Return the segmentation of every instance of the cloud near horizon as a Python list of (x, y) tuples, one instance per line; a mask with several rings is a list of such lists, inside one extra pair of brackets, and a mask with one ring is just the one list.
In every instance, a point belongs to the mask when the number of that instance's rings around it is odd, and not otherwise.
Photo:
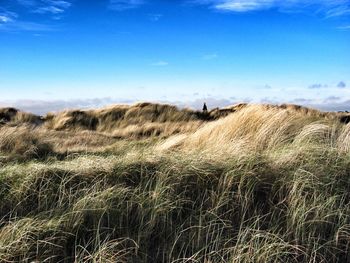
[(337, 85), (338, 88), (345, 88), (347, 86), (345, 82), (344, 81), (340, 81)]
[(325, 84), (316, 83), (311, 85), (307, 88), (312, 89), (317, 89), (326, 88), (329, 86)]
[[(181, 101), (171, 101), (166, 99), (162, 100), (154, 100), (149, 102), (172, 104), (182, 108), (190, 108), (198, 110), (200, 111), (205, 101), (210, 109), (220, 107), (220, 108), (243, 102), (250, 103), (258, 103), (277, 104), (288, 103), (300, 105), (326, 111), (341, 111), (350, 110), (350, 100), (335, 96), (330, 96), (322, 100), (318, 100), (299, 98), (288, 101), (280, 101), (274, 98), (267, 97), (256, 101), (248, 98), (244, 99), (234, 98), (198, 97), (197, 94), (193, 100)], [(72, 109), (91, 109), (104, 107), (115, 104), (128, 104), (130, 105), (142, 101), (140, 100), (118, 99), (107, 97), (105, 98), (77, 99), (73, 100), (29, 100), (7, 101), (0, 101), (0, 108), (9, 107), (14, 107), (24, 111), (40, 115), (44, 115), (50, 112), (57, 112)]]

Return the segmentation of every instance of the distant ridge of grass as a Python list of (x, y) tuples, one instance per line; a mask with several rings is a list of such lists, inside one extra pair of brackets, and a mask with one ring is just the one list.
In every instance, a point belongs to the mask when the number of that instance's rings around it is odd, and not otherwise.
[[(133, 105), (116, 105), (94, 110), (68, 110), (56, 113), (50, 113), (43, 117), (37, 116), (33, 114), (20, 111), (14, 108), (6, 108), (0, 109), (0, 124), (10, 123), (14, 125), (24, 124), (45, 125), (46, 128), (56, 130), (89, 130), (106, 132), (110, 132), (116, 129), (122, 129), (132, 125), (142, 125), (146, 123), (160, 123), (158, 124), (170, 123), (203, 122), (216, 120), (238, 111), (248, 106), (248, 104), (242, 103), (223, 108), (215, 108), (206, 113), (189, 109), (179, 109), (175, 106), (166, 104), (146, 103), (138, 103)], [(292, 112), (301, 112), (304, 114), (327, 118), (337, 118), (346, 121), (350, 114), (327, 112), (321, 112), (317, 110), (290, 104), (275, 105), (269, 104), (261, 104), (264, 109), (276, 108), (281, 109), (285, 109)]]
[(37, 125), (43, 124), (44, 120), (39, 116), (29, 113), (24, 112), (14, 108), (0, 108), (0, 125), (3, 125), (9, 123), (12, 125), (30, 124)]
[(203, 118), (202, 113), (186, 109), (180, 110), (174, 106), (169, 105), (146, 103), (140, 103), (131, 106), (121, 105), (117, 105), (101, 109), (93, 110), (87, 110), (83, 111), (79, 110), (74, 110), (66, 111), (53, 115), (46, 116), (46, 124), (48, 128), (56, 130), (84, 129), (102, 131), (111, 131), (117, 128), (124, 128), (131, 125), (141, 125), (147, 123), (186, 122), (202, 120)]
[(223, 109), (214, 109), (207, 113), (186, 109), (179, 109), (173, 105), (149, 103), (138, 103), (134, 105), (116, 105), (100, 109), (92, 110), (68, 110), (56, 113), (50, 113), (43, 117), (33, 115), (29, 113), (25, 113), (13, 108), (8, 108), (0, 109), (0, 124), (14, 125), (29, 124), (39, 127), (43, 127), (49, 130), (62, 131), (95, 131), (104, 133), (121, 138), (141, 138), (153, 136), (168, 136), (179, 133), (190, 132), (199, 127), (202, 123), (223, 117), (239, 109), (245, 105), (241, 104)]

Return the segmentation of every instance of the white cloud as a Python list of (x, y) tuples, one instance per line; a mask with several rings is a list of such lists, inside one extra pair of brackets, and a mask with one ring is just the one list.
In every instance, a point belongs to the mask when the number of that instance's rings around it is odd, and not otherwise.
[(14, 22), (17, 17), (17, 13), (16, 15), (15, 13), (4, 10), (3, 9), (2, 13), (0, 9), (0, 26), (1, 24), (5, 24), (9, 23)]
[(156, 22), (160, 20), (163, 16), (162, 14), (149, 14), (148, 16), (151, 21)]
[(51, 14), (55, 15), (64, 13), (64, 12), (72, 6), (72, 4), (70, 1), (60, 0), (17, 0), (18, 3), (28, 8), (30, 12), (32, 12), (42, 14)]
[(342, 16), (349, 15), (350, 13), (350, 7), (348, 4), (347, 6), (343, 5), (339, 5), (331, 9), (326, 12), (326, 17), (328, 18)]
[(338, 88), (346, 88), (347, 85), (346, 84), (344, 81), (340, 81), (337, 85)]
[(215, 8), (221, 10), (231, 11), (240, 12), (244, 12), (269, 8), (271, 8), (273, 5), (275, 1), (271, 0), (258, 0), (252, 1), (248, 0), (246, 1), (238, 0), (234, 1), (230, 0), (231, 1), (224, 1), (221, 3), (215, 4)]
[(5, 24), (0, 22), (0, 31), (10, 32), (23, 31), (42, 32), (52, 31), (55, 30), (55, 27), (49, 25), (32, 22), (26, 21), (15, 21), (15, 20), (11, 22)]
[(350, 25), (345, 25), (347, 26), (341, 26), (337, 27), (338, 29), (343, 30), (350, 30)]
[(169, 63), (165, 61), (158, 61), (153, 63), (152, 62), (151, 66), (165, 66), (169, 65)]
[(0, 108), (5, 107), (14, 107), (19, 109), (25, 111), (40, 115), (44, 115), (49, 112), (55, 112), (62, 111), (68, 109), (78, 109), (97, 108), (102, 107), (113, 104), (121, 103), (125, 104), (126, 103), (131, 103), (134, 101), (122, 99), (115, 99), (107, 97), (105, 98), (78, 99), (74, 100), (28, 100), (6, 101), (0, 101)]
[[(26, 11), (30, 13), (45, 14), (51, 16), (51, 18), (56, 20), (61, 18), (62, 14), (69, 8), (73, 5), (70, 1), (58, 0), (16, 0), (17, 4), (25, 7)], [(12, 32), (13, 31), (50, 31), (55, 30), (55, 27), (49, 24), (37, 23), (38, 22), (27, 21), (20, 19), (18, 15), (5, 9), (0, 6), (0, 30)]]
[(139, 7), (140, 6), (145, 3), (144, 2), (143, 0), (110, 0), (109, 8), (113, 10), (120, 11), (122, 11)]
[(48, 13), (55, 14), (60, 14), (64, 12), (65, 12), (65, 10), (61, 8), (54, 6), (46, 6), (48, 7), (43, 7), (39, 8), (33, 12), (37, 13), (42, 14)]
[(17, 0), (17, 3), (21, 5), (29, 7), (48, 6), (55, 6), (60, 7), (66, 9), (72, 6), (72, 4), (70, 1), (62, 0)]
[[(201, 97), (199, 93), (195, 93), (192, 97), (187, 97), (188, 99), (181, 101), (170, 100), (165, 98), (161, 100), (152, 100), (149, 102), (168, 103), (183, 107), (189, 107), (195, 109), (201, 110), (205, 101), (209, 109), (220, 107), (220, 108), (243, 102), (266, 103), (276, 104), (289, 103), (315, 108), (327, 111), (341, 111), (350, 110), (350, 100), (342, 98), (339, 96), (330, 96), (323, 99), (297, 98), (289, 100), (283, 100), (273, 97), (266, 97), (259, 100), (253, 100), (250, 98), (241, 99), (233, 97), (227, 98), (223, 98), (212, 96)], [(56, 112), (68, 109), (87, 109), (103, 107), (113, 104), (132, 104), (141, 101), (140, 99), (116, 99), (108, 97), (104, 98), (78, 99), (74, 100), (29, 100), (7, 101), (0, 101), (0, 108), (5, 107), (14, 107), (29, 112), (40, 115), (44, 115), (49, 112)]]
[(350, 4), (348, 0), (312, 0), (314, 1), (306, 0), (192, 0), (191, 3), (206, 5), (208, 5), (215, 9), (223, 11), (238, 12), (245, 12), (262, 10), (271, 9), (275, 8), (281, 11), (286, 11), (291, 12), (294, 10), (299, 11), (303, 9), (310, 9), (317, 13), (321, 13), (328, 17), (334, 17), (341, 16), (350, 15)]
[(212, 97), (203, 97), (203, 98), (185, 101), (186, 102), (169, 102), (181, 107), (190, 108), (198, 110), (201, 110), (203, 107), (204, 102), (205, 102), (209, 110), (212, 109), (219, 107), (220, 108), (226, 107), (234, 104), (238, 102), (235, 100), (227, 99), (223, 99)]
[(326, 88), (329, 86), (326, 84), (314, 83), (316, 84), (309, 85), (309, 87), (307, 88), (312, 89), (317, 89)]
[(43, 14), (47, 13), (50, 14), (55, 14), (55, 15), (64, 13), (66, 10), (72, 6), (73, 5), (69, 2), (61, 0), (44, 0), (39, 4), (37, 4), (38, 8), (33, 12)]
[(65, 9), (66, 9), (72, 6), (73, 5), (69, 2), (61, 0), (52, 0), (50, 1), (46, 1), (49, 3), (54, 6), (59, 7)]
[(18, 15), (17, 14), (3, 9), (2, 11), (0, 8), (0, 31), (30, 31), (51, 31), (53, 28), (47, 25), (37, 23), (28, 21), (22, 21), (17, 19)]
[(0, 14), (0, 23), (6, 23), (11, 22), (14, 20), (12, 18), (6, 15)]

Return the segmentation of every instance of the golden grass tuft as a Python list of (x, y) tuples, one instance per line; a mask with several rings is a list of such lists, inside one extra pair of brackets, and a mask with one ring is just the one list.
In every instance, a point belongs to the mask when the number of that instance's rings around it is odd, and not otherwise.
[(20, 111), (14, 108), (0, 108), (0, 125), (3, 125), (9, 123), (13, 125), (27, 124), (36, 125), (42, 124), (43, 122), (42, 118), (33, 114)]
[(39, 158), (45, 157), (53, 152), (52, 147), (40, 134), (37, 130), (29, 126), (25, 126), (11, 127), (6, 126), (4, 127), (0, 127), (0, 152), (7, 154), (13, 157), (18, 157), (22, 159)]
[(339, 135), (339, 131), (343, 125), (335, 118), (328, 117), (322, 113), (314, 110), (306, 110), (293, 107), (283, 107), (260, 105), (250, 105), (224, 118), (205, 125), (186, 138), (182, 142), (184, 149), (200, 149), (210, 151), (235, 151), (238, 153), (248, 151), (261, 151), (271, 149), (275, 149), (292, 144), (304, 144), (316, 141), (326, 143), (334, 146)]
[(50, 114), (46, 117), (47, 121), (46, 125), (48, 128), (56, 130), (64, 130), (85, 129), (107, 132), (120, 128), (125, 128), (131, 125), (138, 125), (140, 126), (146, 123), (165, 123), (188, 122), (192, 120), (199, 120), (199, 113), (189, 110), (180, 110), (174, 106), (163, 104), (139, 103), (131, 106), (123, 105), (118, 105), (97, 110), (87, 110), (83, 111), (79, 110), (65, 111), (54, 115)]

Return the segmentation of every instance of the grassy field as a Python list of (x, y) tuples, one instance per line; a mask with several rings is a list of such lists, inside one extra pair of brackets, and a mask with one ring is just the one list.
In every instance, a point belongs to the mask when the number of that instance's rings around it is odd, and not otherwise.
[(72, 111), (40, 117), (7, 109), (0, 112), (4, 120), (0, 132), (0, 262), (203, 262), (208, 263), (231, 262), (350, 262), (350, 124), (341, 123), (341, 116), (293, 106), (243, 105), (212, 111), (207, 115), (187, 110), (180, 111), (173, 107), (147, 104), (140, 104), (132, 107), (114, 107), (96, 111)]

